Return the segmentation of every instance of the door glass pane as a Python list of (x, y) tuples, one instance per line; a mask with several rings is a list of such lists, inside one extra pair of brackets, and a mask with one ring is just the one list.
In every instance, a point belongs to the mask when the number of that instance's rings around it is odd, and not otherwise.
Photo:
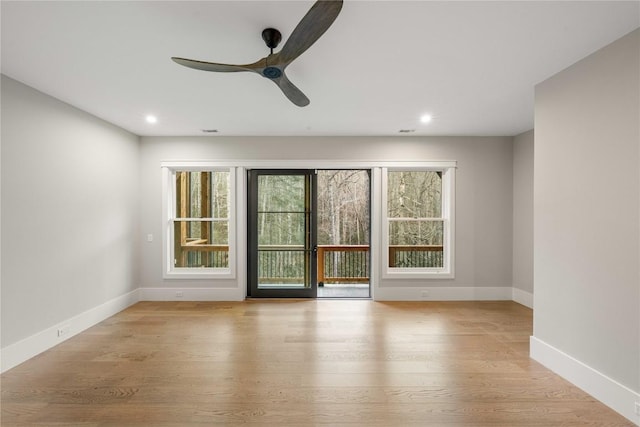
[(258, 180), (257, 232), (258, 244), (258, 288), (304, 288), (310, 286), (309, 274), (310, 252), (308, 246), (309, 213), (307, 207), (307, 194), (306, 175), (259, 175)]
[(305, 222), (306, 214), (303, 212), (294, 213), (290, 212), (283, 213), (279, 212), (259, 212), (257, 217), (258, 219), (258, 243), (260, 246), (267, 245), (292, 246), (296, 246), (300, 249), (304, 249), (305, 239)]
[(304, 250), (282, 250), (276, 248), (272, 249), (259, 249), (258, 254), (258, 264), (259, 288), (290, 287), (297, 287), (301, 288), (305, 287), (305, 281), (306, 270), (305, 266), (306, 260), (306, 254)]
[(258, 204), (258, 212), (305, 212), (305, 175), (261, 175), (258, 179)]

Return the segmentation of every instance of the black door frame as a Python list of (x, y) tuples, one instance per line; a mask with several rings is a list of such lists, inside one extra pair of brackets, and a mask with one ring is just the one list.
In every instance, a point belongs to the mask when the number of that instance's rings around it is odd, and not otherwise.
[[(317, 228), (316, 224), (317, 218), (317, 177), (315, 169), (249, 169), (247, 173), (248, 190), (247, 195), (247, 271), (248, 277), (247, 296), (262, 298), (317, 298)], [(307, 273), (308, 287), (276, 288), (258, 288), (258, 237), (257, 233), (258, 215), (258, 179), (259, 175), (305, 175), (305, 252), (310, 256), (306, 257), (310, 264)]]

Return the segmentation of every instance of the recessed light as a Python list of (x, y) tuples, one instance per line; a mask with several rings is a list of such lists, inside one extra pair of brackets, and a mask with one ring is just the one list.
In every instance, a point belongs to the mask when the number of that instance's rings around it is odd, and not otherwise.
[(422, 123), (428, 123), (432, 121), (432, 116), (429, 114), (425, 114), (420, 117), (421, 124)]
[(157, 117), (153, 115), (147, 115), (145, 119), (147, 123), (148, 123), (152, 124), (157, 123)]

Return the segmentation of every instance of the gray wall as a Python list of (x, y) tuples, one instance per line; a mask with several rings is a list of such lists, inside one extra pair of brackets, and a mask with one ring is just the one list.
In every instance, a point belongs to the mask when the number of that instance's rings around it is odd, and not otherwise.
[(138, 137), (2, 75), (1, 85), (2, 143), (1, 173), (2, 213), (2, 251), (1, 294), (2, 348), (137, 288), (136, 266), (137, 262), (138, 180)]
[[(401, 286), (488, 287), (510, 287), (512, 274), (512, 137), (432, 137), (232, 138), (218, 137), (186, 138), (141, 138), (2, 75), (2, 209), (1, 213), (2, 229), (2, 348), (141, 287), (195, 288), (228, 287), (228, 282), (163, 280), (161, 261), (161, 183), (160, 162), (164, 160), (301, 159), (354, 160), (457, 160), (456, 276), (454, 280), (424, 281), (402, 281)], [(155, 235), (154, 242), (145, 242), (149, 232)]]
[(640, 30), (637, 30), (536, 86), (535, 114), (534, 233), (534, 263), (535, 291), (534, 336), (635, 391), (640, 391), (640, 271), (640, 175), (640, 106)]
[(512, 138), (508, 137), (246, 137), (219, 137), (141, 137), (141, 231), (143, 235), (152, 234), (156, 237), (153, 243), (142, 242), (140, 287), (156, 288), (229, 286), (228, 283), (215, 284), (208, 282), (169, 280), (162, 279), (161, 204), (161, 179), (160, 162), (172, 160), (291, 159), (364, 160), (458, 160), (456, 182), (456, 276), (454, 280), (418, 281), (402, 281), (401, 286), (440, 286), (511, 287), (512, 274)]
[(514, 137), (513, 144), (513, 258), (513, 287), (532, 294), (534, 290), (533, 285), (533, 206), (534, 152), (534, 131), (530, 130)]

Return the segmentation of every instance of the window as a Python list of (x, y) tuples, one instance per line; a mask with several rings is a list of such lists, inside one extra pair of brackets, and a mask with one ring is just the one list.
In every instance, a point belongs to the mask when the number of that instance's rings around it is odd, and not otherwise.
[(234, 251), (231, 231), (235, 229), (232, 222), (234, 205), (234, 174), (232, 169), (199, 168), (195, 169), (177, 165), (165, 168), (165, 195), (164, 199), (166, 224), (165, 235), (165, 257), (164, 274), (166, 278), (202, 277), (233, 277)]
[(383, 239), (384, 244), (383, 257), (384, 266), (383, 273), (385, 277), (396, 277), (453, 278), (453, 192), (454, 168), (428, 169), (391, 169), (383, 168)]

